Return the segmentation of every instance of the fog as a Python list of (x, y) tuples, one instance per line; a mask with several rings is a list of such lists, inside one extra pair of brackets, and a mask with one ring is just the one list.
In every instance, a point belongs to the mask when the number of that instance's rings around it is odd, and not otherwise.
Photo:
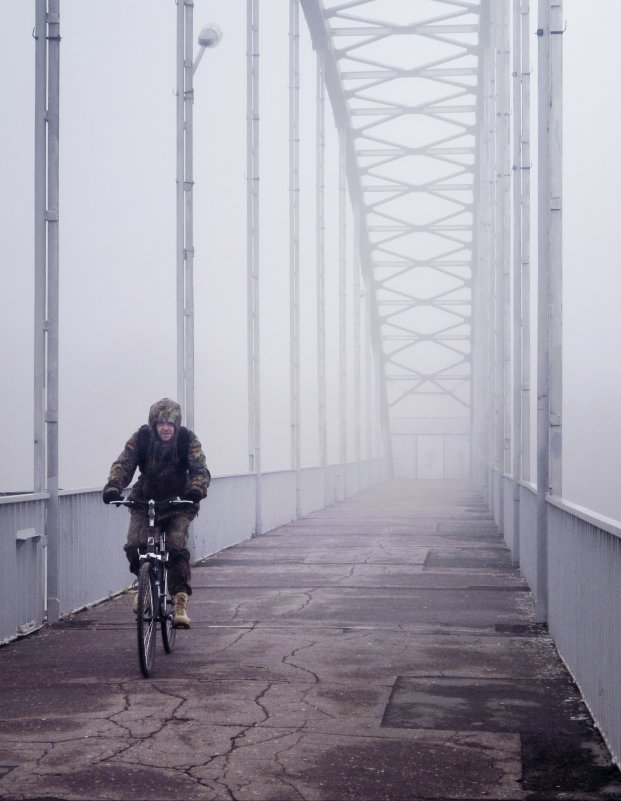
[[(60, 246), (61, 290), (60, 483), (68, 489), (103, 485), (110, 464), (131, 432), (146, 420), (149, 405), (160, 397), (176, 395), (175, 294), (175, 5), (173, 0), (61, 0)], [(595, 3), (565, 0), (564, 69), (564, 352), (563, 357), (564, 497), (621, 520), (621, 501), (615, 487), (621, 466), (618, 406), (621, 390), (618, 365), (620, 275), (616, 239), (621, 167), (616, 140), (621, 100), (609, 85), (620, 58), (614, 37), (621, 20), (621, 8), (612, 0)], [(196, 428), (213, 474), (247, 471), (246, 240), (246, 114), (245, 3), (233, 0), (195, 0), (195, 30), (212, 20), (224, 31), (221, 45), (206, 53), (195, 75), (195, 186)], [(0, 0), (1, 229), (0, 368), (3, 379), (4, 442), (0, 458), (0, 493), (32, 488), (33, 194), (34, 1)], [(288, 43), (288, 3), (264, 0), (261, 10), (261, 322), (263, 468), (289, 467)], [(303, 464), (318, 461), (315, 308), (315, 58), (301, 14), (301, 247)], [(338, 459), (337, 265), (338, 141), (328, 103), (326, 107), (326, 274), (328, 361), (329, 461)], [(348, 219), (349, 349), (352, 342), (353, 228), (350, 210)], [(351, 410), (355, 390), (350, 370), (348, 396)], [(410, 9), (412, 0), (400, 0), (392, 5)], [(350, 459), (354, 418), (349, 414)], [(536, 5), (533, 1), (531, 29), (536, 30)]]
[[(63, 488), (98, 486), (105, 481), (109, 465), (133, 430), (146, 421), (149, 405), (160, 396), (176, 396), (175, 293), (175, 81), (176, 9), (174, 2), (110, 2), (102, 5), (63, 0), (61, 11), (61, 294), (60, 478)], [(246, 268), (246, 115), (245, 4), (222, 1), (195, 3), (195, 30), (215, 20), (224, 33), (221, 45), (205, 54), (195, 75), (195, 185), (196, 429), (215, 475), (248, 470), (247, 441)], [(3, 134), (2, 263), (4, 291), (1, 302), (3, 375), (8, 376), (4, 397), (5, 418), (11, 421), (0, 470), (2, 491), (32, 487), (33, 98), (34, 76), (33, 3), (1, 0), (0, 9), (6, 46), (2, 51)], [(289, 466), (288, 18), (288, 4), (263, 13), (261, 32), (261, 264), (263, 468)], [(301, 45), (301, 246), (303, 464), (317, 464), (315, 289), (315, 57), (303, 22)], [(328, 103), (326, 111), (326, 261), (327, 341), (337, 340), (338, 142)], [(330, 460), (337, 459), (337, 349), (328, 348)], [(349, 343), (352, 339), (353, 225), (349, 213)]]

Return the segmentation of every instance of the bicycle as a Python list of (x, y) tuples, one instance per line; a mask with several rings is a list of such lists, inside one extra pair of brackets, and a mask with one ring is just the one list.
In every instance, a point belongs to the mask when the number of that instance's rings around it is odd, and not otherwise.
[(140, 669), (146, 679), (150, 676), (154, 667), (157, 622), (159, 623), (164, 650), (168, 655), (172, 651), (175, 643), (176, 631), (174, 624), (173, 599), (168, 593), (167, 570), (168, 555), (166, 549), (165, 532), (156, 521), (156, 512), (163, 509), (181, 505), (192, 506), (193, 502), (176, 498), (162, 501), (142, 501), (127, 499), (110, 502), (116, 506), (125, 506), (129, 508), (146, 508), (148, 519), (148, 534), (146, 550), (141, 546), (139, 555), (140, 567), (138, 575), (137, 614), (137, 638)]

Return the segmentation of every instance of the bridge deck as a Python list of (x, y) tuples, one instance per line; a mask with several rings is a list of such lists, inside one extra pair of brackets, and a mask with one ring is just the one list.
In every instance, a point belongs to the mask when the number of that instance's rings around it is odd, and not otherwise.
[(139, 677), (131, 602), (122, 596), (0, 650), (0, 798), (119, 799), (432, 799), (621, 798), (621, 780), (546, 632), (534, 624), (532, 598), (479, 497), (464, 483), (392, 482), (218, 554), (194, 569), (193, 630), (179, 633), (174, 654), (166, 657), (159, 646), (153, 679)]

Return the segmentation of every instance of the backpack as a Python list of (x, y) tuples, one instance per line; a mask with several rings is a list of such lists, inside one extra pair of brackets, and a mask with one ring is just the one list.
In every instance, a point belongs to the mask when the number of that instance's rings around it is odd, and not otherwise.
[[(138, 466), (141, 473), (144, 473), (148, 450), (151, 438), (151, 430), (150, 426), (145, 424), (141, 426), (138, 432)], [(189, 435), (189, 431), (185, 426), (180, 426), (177, 438), (177, 452), (181, 465), (184, 470), (188, 470)]]

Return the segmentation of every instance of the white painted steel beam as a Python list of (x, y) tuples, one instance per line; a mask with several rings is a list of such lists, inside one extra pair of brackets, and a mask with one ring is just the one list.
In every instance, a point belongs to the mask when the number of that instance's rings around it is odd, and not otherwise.
[(48, 564), (48, 622), (56, 622), (60, 616), (60, 587), (62, 564), (59, 501), (59, 326), (59, 90), (60, 72), (60, 11), (59, 0), (48, 0), (47, 26), (48, 54), (47, 156), (47, 321), (46, 325), (47, 341), (47, 387), (45, 420), (46, 426), (47, 478), (48, 503), (46, 525)]
[(537, 382), (538, 413), (537, 430), (537, 556), (536, 615), (538, 620), (546, 621), (548, 613), (548, 523), (547, 496), (551, 494), (562, 497), (562, 411), (561, 404), (562, 382), (562, 155), (562, 38), (564, 27), (562, 0), (539, 0), (538, 29), (539, 56), (538, 85), (538, 159), (539, 163), (538, 210), (538, 359)]
[(46, 212), (47, 205), (46, 184), (47, 162), (47, 124), (46, 120), (47, 100), (47, 41), (46, 0), (35, 0), (35, 131), (34, 166), (34, 362), (34, 396), (33, 400), (34, 420), (34, 465), (33, 488), (35, 492), (42, 492), (46, 483), (45, 449), (46, 429), (45, 420), (46, 342), (47, 255)]
[(521, 85), (522, 79), (521, 0), (513, 0), (512, 5), (512, 197), (512, 240), (513, 244), (512, 257), (512, 312), (513, 334), (512, 367), (512, 385), (513, 407), (512, 432), (513, 526), (512, 533), (512, 556), (514, 565), (519, 563), (520, 513), (520, 482), (522, 478), (522, 344), (522, 195), (522, 96)]
[(531, 362), (531, 315), (530, 311), (531, 293), (531, 241), (531, 140), (531, 75), (530, 52), (530, 0), (522, 0), (521, 15), (521, 105), (522, 109), (521, 122), (521, 160), (520, 164), (522, 217), (521, 232), (521, 268), (522, 328), (521, 421), (521, 468), (523, 481), (530, 481), (531, 473)]
[(324, 66), (325, 51), (319, 49), (317, 53), (316, 68), (316, 215), (315, 219), (316, 237), (316, 257), (317, 337), (317, 381), (319, 460), (325, 471), (327, 464), (327, 407), (326, 332), (325, 246), (325, 89)]
[(301, 414), (300, 365), (301, 355), (300, 332), (300, 132), (300, 109), (299, 0), (290, 0), (289, 9), (289, 248), (290, 270), (290, 389), (291, 467), (295, 470), (296, 482), (296, 518), (301, 516), (300, 476), (301, 462)]
[(260, 358), (260, 290), (259, 231), (259, 183), (260, 173), (259, 150), (260, 139), (259, 114), (259, 0), (247, 0), (247, 40), (246, 44), (247, 72), (247, 308), (248, 342), (247, 346), (248, 364), (248, 436), (249, 470), (255, 477), (255, 534), (262, 533), (262, 509), (261, 417)]

